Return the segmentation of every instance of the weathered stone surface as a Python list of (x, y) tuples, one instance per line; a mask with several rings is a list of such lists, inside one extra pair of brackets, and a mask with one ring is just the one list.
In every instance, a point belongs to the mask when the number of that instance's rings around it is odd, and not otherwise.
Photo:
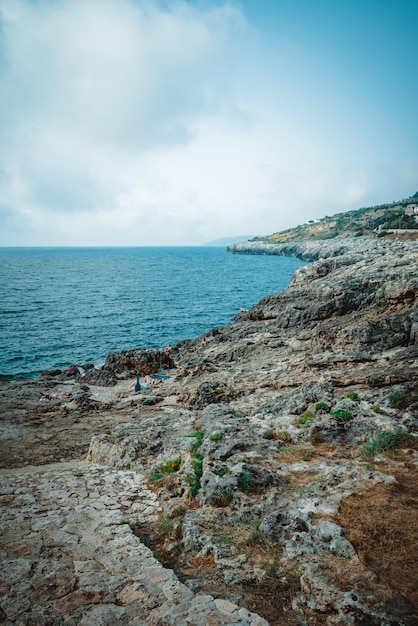
[[(2, 549), (4, 556), (0, 567), (2, 623), (23, 624), (43, 623), (54, 624), (149, 624), (243, 624), (239, 607), (230, 603), (216, 603), (211, 596), (197, 596), (187, 587), (181, 584), (172, 571), (163, 568), (148, 549), (133, 535), (129, 524), (150, 524), (158, 518), (160, 507), (155, 494), (148, 489), (142, 475), (133, 472), (112, 470), (103, 466), (83, 464), (79, 462), (39, 468), (32, 471), (3, 471), (1, 478), (3, 491), (8, 493), (7, 500), (2, 502)], [(249, 612), (245, 623), (260, 626), (268, 623)]]
[(172, 368), (175, 365), (170, 356), (166, 355), (165, 352), (146, 348), (148, 349), (127, 350), (120, 352), (115, 352), (109, 353), (102, 369), (111, 372), (119, 377), (123, 376), (126, 378), (135, 375), (138, 371), (143, 375), (150, 375), (166, 367)]
[[(293, 623), (349, 626), (368, 623), (413, 626), (418, 618), (413, 595), (404, 593), (379, 577), (356, 550), (354, 539), (337, 519), (342, 503), (352, 494), (371, 494), (395, 484), (400, 473), (415, 472), (418, 460), (415, 442), (418, 416), (418, 280), (416, 243), (356, 238), (282, 246), (278, 252), (316, 261), (296, 272), (287, 291), (265, 297), (253, 309), (239, 314), (232, 324), (207, 332), (205, 344), (198, 338), (173, 347), (177, 374), (157, 388), (134, 393), (128, 389), (136, 369), (161, 366), (145, 350), (110, 354), (106, 368), (69, 381), (65, 374), (22, 383), (1, 382), (0, 406), (3, 410), (1, 451), (6, 467), (70, 458), (79, 460), (71, 467), (20, 470), (1, 477), (0, 502), (5, 540), (2, 544), (2, 600), (0, 618), (6, 623), (60, 623), (63, 615), (69, 624), (263, 624), (251, 609), (275, 625)], [(398, 456), (392, 457), (383, 449), (373, 460), (363, 457), (362, 446), (383, 435), (401, 431), (410, 435)], [(56, 397), (41, 400), (39, 390), (51, 392)], [(153, 553), (177, 572), (162, 567)], [(80, 461), (88, 450), (88, 465)], [(146, 399), (159, 403), (144, 407)], [(137, 540), (139, 535), (153, 552)]]

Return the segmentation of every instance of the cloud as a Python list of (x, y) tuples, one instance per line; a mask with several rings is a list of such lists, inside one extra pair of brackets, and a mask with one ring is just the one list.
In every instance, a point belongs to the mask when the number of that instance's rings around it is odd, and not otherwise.
[(214, 112), (229, 90), (226, 66), (234, 64), (234, 50), (228, 39), (241, 36), (245, 29), (245, 21), (240, 11), (229, 4), (203, 11), (183, 3), (170, 3), (166, 9), (154, 2), (137, 3), (132, 0), (89, 0), (32, 2), (22, 1), (0, 3), (1, 26), (0, 165), (0, 192), (18, 212), (92, 212), (117, 210), (123, 197), (129, 197), (136, 186), (147, 185), (142, 172), (144, 158), (186, 145), (193, 140), (195, 119)]
[[(411, 151), (400, 156), (403, 148), (389, 116), (376, 111), (375, 95), (363, 90), (359, 99), (354, 66), (346, 73), (332, 64), (334, 49), (328, 49), (323, 32), (319, 43), (311, 26), (298, 19), (290, 30), (285, 24), (268, 42), (248, 21), (244, 12), (246, 3), (136, 0), (0, 0), (0, 195), (3, 212), (0, 245), (186, 245), (243, 233), (264, 234), (293, 226), (308, 219), (376, 202), (376, 191), (385, 202), (387, 190), (403, 190), (416, 176), (418, 164)], [(387, 124), (382, 134), (381, 119)]]

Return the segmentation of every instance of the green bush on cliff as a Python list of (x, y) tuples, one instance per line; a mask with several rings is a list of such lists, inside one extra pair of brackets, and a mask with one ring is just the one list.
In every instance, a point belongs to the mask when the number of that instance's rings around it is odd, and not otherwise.
[(360, 398), (358, 394), (355, 392), (350, 392), (345, 396), (350, 399), (354, 402), (360, 402)]
[(315, 411), (317, 412), (322, 410), (327, 411), (329, 410), (329, 405), (325, 402), (320, 402), (315, 405)]
[(408, 436), (407, 432), (400, 428), (396, 428), (392, 431), (385, 431), (380, 433), (371, 441), (363, 446), (362, 451), (362, 455), (366, 458), (372, 458), (379, 453), (400, 447)]
[(161, 480), (165, 474), (166, 476), (178, 471), (180, 467), (182, 459), (181, 456), (167, 462), (156, 467), (153, 477), (153, 480)]
[(343, 422), (347, 422), (353, 419), (353, 418), (352, 414), (348, 411), (344, 409), (340, 409), (332, 411), (332, 415), (339, 421)]
[(389, 396), (389, 401), (392, 408), (400, 409), (404, 409), (414, 402), (418, 399), (418, 394), (398, 392), (396, 392)]
[(204, 435), (203, 430), (199, 429), (190, 435), (186, 435), (195, 439), (189, 448), (192, 458), (192, 462), (191, 466), (194, 473), (186, 477), (186, 481), (189, 485), (189, 492), (192, 497), (196, 497), (197, 494), (201, 487), (201, 483), (200, 480), (203, 474), (203, 455), (197, 450), (202, 444)]

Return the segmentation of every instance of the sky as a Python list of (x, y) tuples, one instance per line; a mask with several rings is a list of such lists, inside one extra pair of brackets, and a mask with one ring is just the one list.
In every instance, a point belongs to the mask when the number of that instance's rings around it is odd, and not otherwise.
[(406, 198), (418, 191), (418, 0), (19, 0), (0, 0), (0, 246), (196, 246), (222, 237), (268, 235), (326, 215)]

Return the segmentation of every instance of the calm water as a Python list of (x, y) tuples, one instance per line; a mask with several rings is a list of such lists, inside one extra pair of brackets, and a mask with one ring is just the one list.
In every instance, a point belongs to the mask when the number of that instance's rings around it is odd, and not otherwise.
[(273, 256), (232, 255), (223, 248), (208, 247), (182, 248), (0, 248), (0, 375), (31, 378), (48, 369), (65, 368), (74, 363), (93, 362), (96, 366), (102, 364), (108, 352), (141, 347), (161, 348), (169, 342), (173, 344), (184, 339), (193, 338), (218, 326), (228, 324), (240, 310), (254, 305), (265, 295), (283, 290), (289, 283), (294, 271), (305, 263), (296, 259)]

